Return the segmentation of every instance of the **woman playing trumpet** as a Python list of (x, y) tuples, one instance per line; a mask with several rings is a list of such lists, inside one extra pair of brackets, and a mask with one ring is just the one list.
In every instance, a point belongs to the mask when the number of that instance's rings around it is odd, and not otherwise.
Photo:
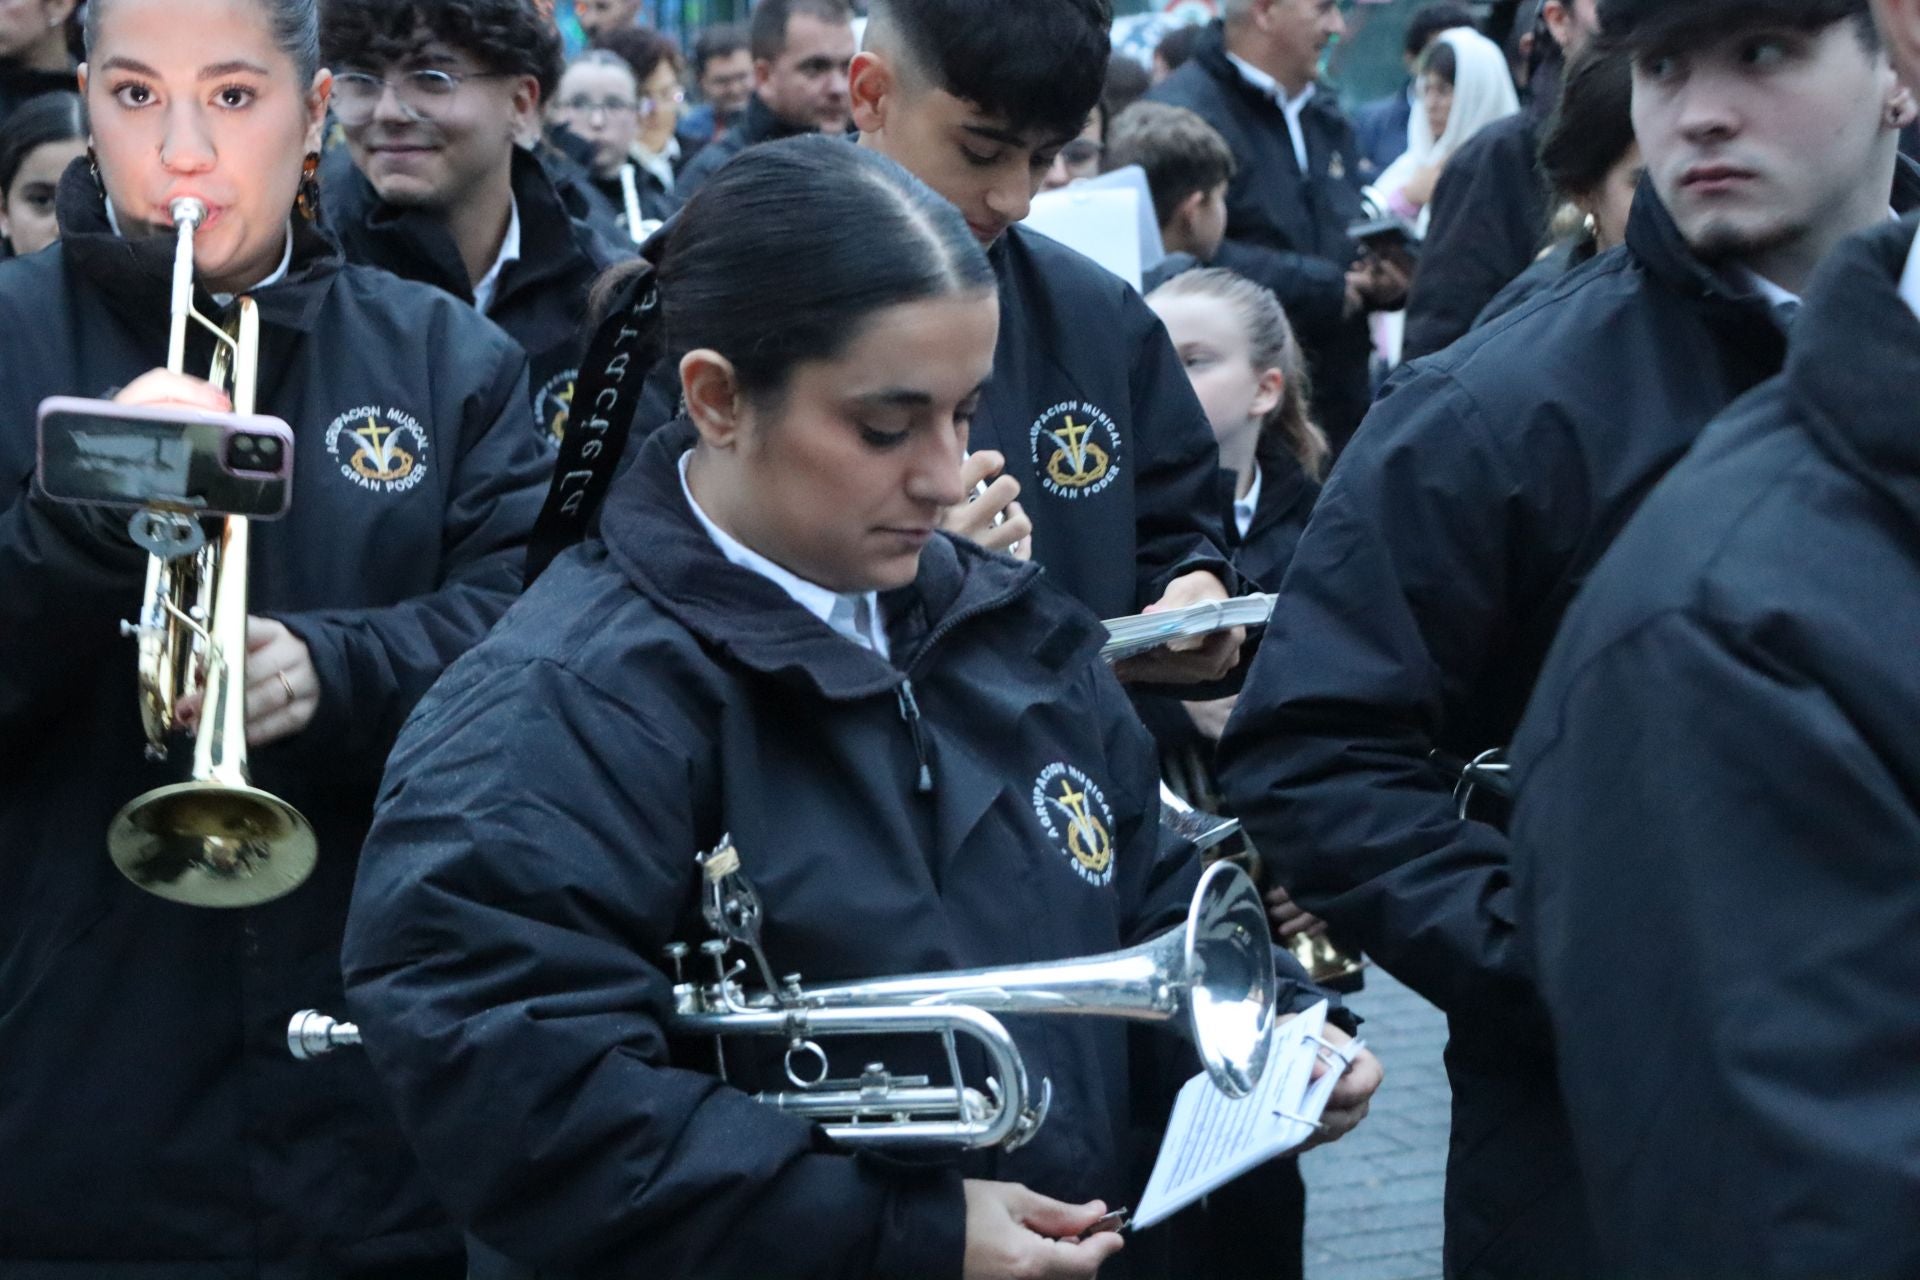
[[(927, 1166), (878, 1161), (832, 1145), (816, 1127), (741, 1092), (780, 1085), (779, 1056), (728, 1048), (731, 1087), (712, 1075), (711, 1046), (671, 1040), (667, 944), (699, 939), (697, 852), (730, 837), (763, 905), (772, 962), (820, 981), (1082, 957), (1154, 934), (1183, 917), (1199, 867), (1159, 841), (1154, 749), (1097, 652), (1105, 632), (1038, 570), (937, 532), (942, 511), (966, 498), (960, 462), (995, 345), (998, 300), (985, 255), (957, 212), (890, 160), (816, 137), (753, 148), (715, 176), (676, 222), (657, 273), (658, 304), (688, 413), (651, 436), (611, 490), (597, 539), (561, 554), (487, 641), (449, 672), (400, 737), (356, 891), (345, 956), (350, 1007), (434, 1184), (478, 1238), (521, 1266), (592, 1276), (857, 1277), (1158, 1275), (1147, 1247), (1125, 1252), (1114, 1234), (1074, 1239), (1129, 1195), (1129, 1131), (1150, 1087), (1130, 1072), (1127, 1032), (1110, 1019), (1062, 1019), (1011, 1026), (1032, 1077), (1052, 1079), (1052, 1115), (1027, 1145)], [(1333, 1123), (1351, 1125), (1379, 1076), (1363, 1057)]]
[[(285, 1012), (339, 991), (338, 950), (346, 899), (380, 768), (397, 725), (447, 663), (480, 637), (518, 589), (520, 554), (545, 478), (528, 420), (525, 359), (497, 330), (442, 294), (343, 263), (304, 216), (331, 80), (318, 65), (315, 0), (92, 0), (82, 81), (91, 125), (91, 158), (67, 169), (56, 198), (62, 241), (0, 270), (0, 733), (14, 748), (0, 791), (0, 1227), (0, 1270), (67, 1267), (91, 1277), (461, 1275), (458, 1240), (421, 1192), (364, 1068), (349, 1061), (304, 1073), (284, 1060)], [(250, 296), (261, 318), (259, 410), (291, 423), (296, 444), (290, 515), (253, 528), (244, 649), (221, 668), (243, 693), (254, 782), (302, 810), (318, 834), (319, 864), (305, 884), (265, 906), (213, 912), (143, 894), (107, 860), (107, 825), (127, 800), (186, 774), (185, 739), (162, 761), (144, 759), (133, 646), (116, 627), (139, 610), (146, 556), (129, 542), (124, 520), (50, 502), (33, 484), (36, 406), (48, 395), (114, 396), (122, 405), (226, 410), (227, 394), (195, 376), (166, 370), (177, 206), (205, 210), (192, 241), (195, 308), (222, 323)], [(191, 324), (185, 369), (208, 370), (213, 340)]]

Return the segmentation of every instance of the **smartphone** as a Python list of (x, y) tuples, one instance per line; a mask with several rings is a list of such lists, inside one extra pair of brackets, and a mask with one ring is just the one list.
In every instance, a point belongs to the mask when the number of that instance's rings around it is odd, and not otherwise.
[(290, 502), (293, 454), (293, 432), (284, 421), (269, 416), (224, 414), (188, 409), (131, 406), (75, 397), (53, 397), (41, 402), (38, 415), (38, 485), (48, 497), (64, 502), (113, 508), (174, 510), (202, 516), (236, 516), (270, 521), (284, 515)]

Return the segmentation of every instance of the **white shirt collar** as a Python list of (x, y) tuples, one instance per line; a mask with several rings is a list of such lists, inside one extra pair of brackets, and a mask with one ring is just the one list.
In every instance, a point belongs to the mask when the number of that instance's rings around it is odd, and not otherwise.
[[(770, 580), (805, 610), (849, 640), (890, 660), (890, 648), (876, 591), (846, 596), (805, 580), (739, 542), (710, 519), (694, 497), (687, 477), (692, 450), (682, 454), (678, 463), (682, 491), (693, 514), (728, 562)], [(857, 621), (863, 603), (867, 626), (862, 630)]]
[(1910, 253), (1900, 284), (1900, 295), (1917, 317), (1920, 317), (1920, 237), (1916, 237), (1914, 249)]
[(1747, 286), (1750, 291), (1759, 295), (1775, 310), (1783, 306), (1797, 306), (1802, 300), (1799, 296), (1747, 267), (1741, 266), (1735, 268), (1735, 273), (1739, 281)]
[(670, 137), (665, 148), (659, 152), (653, 152), (637, 141), (633, 145), (631, 152), (634, 163), (658, 179), (669, 194), (675, 191), (675, 180), (674, 163), (682, 153), (678, 139)]
[(1252, 481), (1245, 495), (1236, 499), (1233, 505), (1233, 513), (1239, 535), (1243, 539), (1248, 535), (1258, 508), (1262, 485), (1262, 472), (1257, 462), (1253, 466)]
[(475, 309), (484, 314), (489, 311), (504, 267), (510, 263), (517, 262), (521, 255), (521, 225), (516, 199), (510, 196), (510, 220), (498, 256), (487, 273), (473, 288)]
[[(293, 229), (289, 218), (282, 257), (275, 270), (259, 282), (242, 292), (250, 294), (282, 282), (291, 269)], [(123, 236), (112, 201), (104, 202), (110, 229), (115, 236)], [(219, 306), (225, 307), (231, 304), (236, 294), (209, 294)]]
[(1300, 173), (1305, 174), (1309, 171), (1309, 153), (1300, 117), (1304, 109), (1317, 93), (1317, 83), (1309, 83), (1299, 95), (1288, 99), (1283, 88), (1274, 77), (1247, 61), (1230, 52), (1226, 55), (1248, 84), (1269, 97), (1280, 107), (1286, 120)]

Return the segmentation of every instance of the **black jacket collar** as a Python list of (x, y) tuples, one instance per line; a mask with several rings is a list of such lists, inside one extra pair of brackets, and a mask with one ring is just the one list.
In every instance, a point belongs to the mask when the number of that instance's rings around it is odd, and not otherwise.
[[(430, 284), (471, 304), (473, 298), (472, 284), (451, 232), (438, 213), (384, 203), (367, 179), (341, 150), (325, 168), (323, 190), (328, 224), (355, 260), (383, 268), (404, 279)], [(536, 156), (518, 147), (512, 157), (511, 188), (520, 219), (522, 242), (520, 259), (503, 273), (495, 305), (524, 289), (573, 272), (582, 257), (593, 258), (586, 245), (593, 233), (576, 223), (551, 178)]]
[(1819, 445), (1868, 486), (1888, 495), (1920, 526), (1920, 421), (1916, 421), (1914, 388), (1920, 387), (1920, 321), (1899, 294), (1899, 285), (1920, 224), (1920, 218), (1910, 217), (1846, 241), (1821, 268), (1808, 290), (1804, 309), (1795, 324), (1786, 377), (1789, 394)]
[[(88, 161), (81, 157), (65, 170), (55, 198), (64, 259), (108, 300), (110, 307), (144, 327), (150, 323), (164, 326), (169, 312), (175, 240), (168, 235), (129, 239), (116, 234), (108, 221), (104, 193)], [(309, 332), (342, 264), (337, 245), (298, 216), (292, 218), (293, 252), (287, 275), (282, 280), (252, 295), (259, 307), (263, 325)], [(216, 315), (221, 309), (204, 290), (196, 290), (197, 305), (205, 315)]]
[[(693, 427), (682, 419), (655, 432), (609, 494), (601, 531), (612, 560), (649, 599), (702, 641), (746, 667), (783, 681), (809, 684), (828, 699), (842, 700), (866, 697), (895, 689), (935, 631), (964, 617), (1005, 609), (1032, 591), (1040, 572), (1035, 565), (1019, 564), (942, 535), (924, 551), (916, 583), (882, 597), (897, 665), (843, 640), (766, 578), (728, 562), (698, 522), (681, 491), (677, 459), (696, 441)], [(1105, 634), (1075, 610), (1079, 646), (1096, 646)]]
[[(1693, 254), (1651, 182), (1642, 183), (1635, 198), (1626, 237), (1629, 250), (1655, 277), (1682, 295), (1770, 318), (1772, 313), (1766, 301), (1757, 295), (1740, 291), (1720, 273)], [(1920, 168), (1902, 157), (1897, 163), (1890, 199), (1891, 206), (1903, 214), (1920, 207)]]
[(749, 146), (814, 132), (810, 126), (796, 125), (780, 117), (755, 93), (749, 99), (741, 120), (736, 127), (744, 144)]

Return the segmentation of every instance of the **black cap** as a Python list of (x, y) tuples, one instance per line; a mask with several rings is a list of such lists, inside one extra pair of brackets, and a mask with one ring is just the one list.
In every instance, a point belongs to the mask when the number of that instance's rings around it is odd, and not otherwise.
[(1759, 26), (1779, 24), (1810, 31), (1821, 30), (1837, 22), (1871, 12), (1869, 0), (1600, 0), (1598, 10), (1603, 38), (1611, 45), (1635, 50), (1698, 45), (1722, 37), (1729, 31), (1750, 30)]

